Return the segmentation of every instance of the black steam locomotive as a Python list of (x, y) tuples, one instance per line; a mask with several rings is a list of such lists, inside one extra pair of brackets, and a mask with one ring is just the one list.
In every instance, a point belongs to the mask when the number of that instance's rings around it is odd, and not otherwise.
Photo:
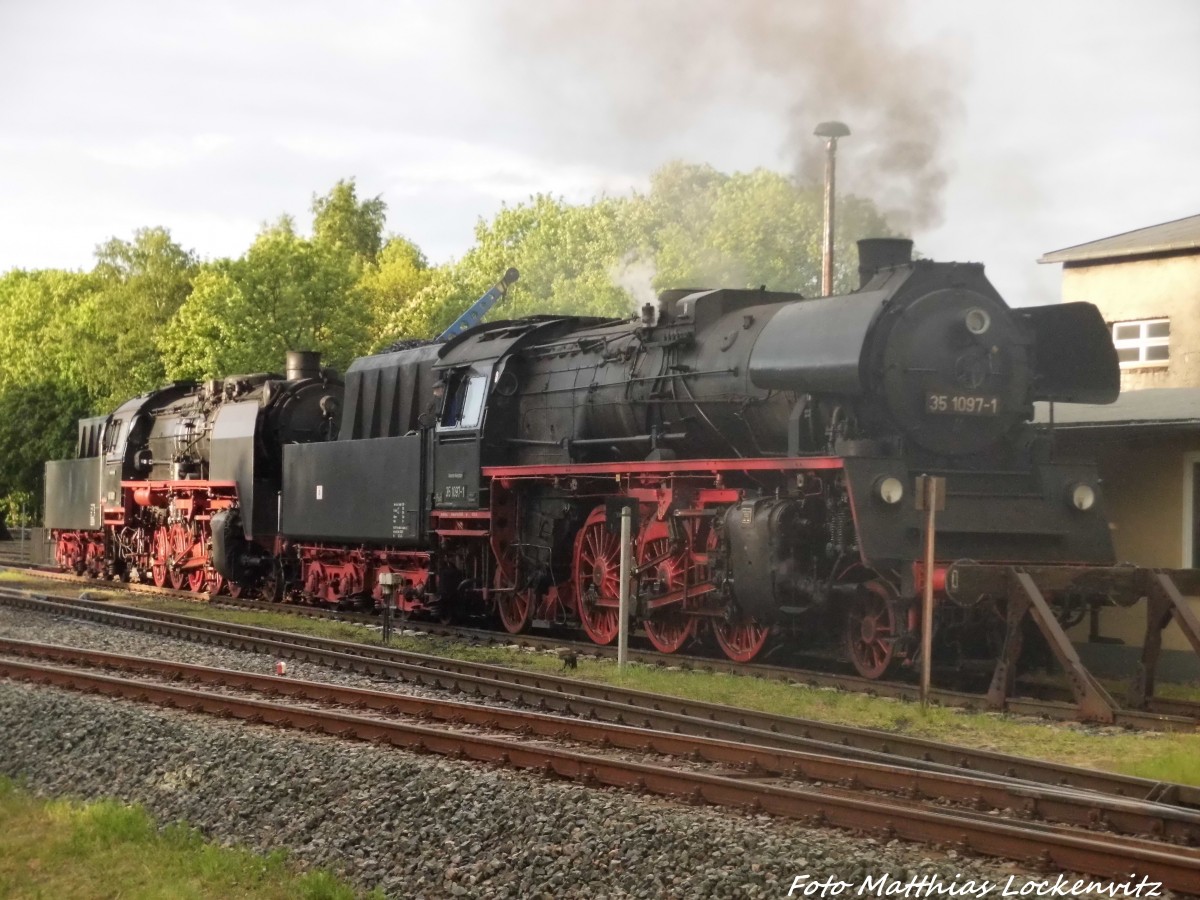
[[(394, 602), (405, 615), (451, 618), (495, 611), (510, 632), (554, 624), (578, 625), (598, 644), (617, 636), (620, 542), (612, 525), (616, 507), (630, 506), (636, 520), (632, 582), (634, 614), (653, 646), (668, 653), (709, 632), (734, 661), (755, 659), (768, 640), (839, 643), (861, 673), (877, 678), (895, 661), (915, 659), (922, 627), (917, 596), (931, 577), (940, 597), (934, 625), (940, 658), (996, 655), (1005, 615), (989, 595), (946, 583), (951, 562), (1111, 566), (1113, 551), (1094, 467), (1059, 460), (1030, 423), (1034, 401), (1112, 403), (1120, 389), (1117, 358), (1102, 317), (1089, 303), (1010, 310), (977, 265), (910, 260), (911, 241), (875, 239), (860, 243), (861, 288), (848, 295), (815, 299), (764, 290), (671, 290), (631, 321), (547, 315), (478, 325), (446, 340), (355, 360), (341, 382), (321, 369), (171, 387), (80, 425), (80, 460), (47, 465), (47, 516), (65, 566), (214, 590), (228, 587), (333, 604)], [(920, 565), (922, 522), (911, 489), (919, 474), (943, 476), (948, 484), (934, 572)]]
[(266, 536), (263, 553), (273, 553), (278, 524), (278, 498), (282, 485), (282, 447), (286, 444), (330, 440), (336, 436), (343, 386), (339, 376), (319, 366), (319, 356), (310, 352), (291, 352), (285, 375), (264, 373), (235, 376), (200, 383), (176, 382), (128, 401), (110, 415), (79, 420), (76, 459), (46, 463), (46, 525), (52, 530), (58, 566), (74, 571), (199, 591), (239, 593), (244, 584), (229, 581), (211, 565), (211, 522), (224, 510), (235, 510), (249, 533)]

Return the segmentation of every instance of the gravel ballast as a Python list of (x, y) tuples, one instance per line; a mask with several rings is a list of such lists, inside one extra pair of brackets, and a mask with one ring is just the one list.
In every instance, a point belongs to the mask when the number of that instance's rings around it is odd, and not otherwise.
[(881, 843), (835, 831), (813, 830), (761, 816), (750, 817), (542, 780), (521, 774), (373, 746), (245, 726), (42, 687), (0, 681), (0, 770), (42, 794), (116, 798), (143, 803), (160, 822), (184, 821), (225, 842), (266, 850), (288, 847), (306, 864), (331, 867), (364, 887), (380, 887), (390, 896), (579, 897), (771, 897), (784, 895), (797, 873), (857, 882), (868, 875), (886, 873), (902, 879), (915, 872), (936, 872), (949, 881), (988, 876), (1003, 883), (1015, 868), (951, 858), (899, 842)]
[[(243, 844), (263, 852), (286, 846), (302, 864), (332, 868), (364, 888), (380, 888), (390, 897), (784, 897), (797, 875), (850, 882), (852, 897), (866, 877), (886, 874), (904, 882), (914, 876), (937, 875), (948, 885), (985, 879), (1002, 887), (1014, 873), (1022, 884), (1021, 867), (900, 842), (868, 839), (835, 830), (813, 829), (784, 821), (541, 779), (536, 776), (376, 746), (205, 718), (175, 711), (0, 680), (0, 771), (41, 794), (107, 797), (144, 804), (160, 823), (184, 821), (221, 842)], [(32, 618), (0, 609), (0, 634), (133, 654), (157, 655), (202, 664), (269, 672), (271, 658), (40, 616)], [(308, 664), (294, 673), (300, 677), (382, 687), (379, 681)]]

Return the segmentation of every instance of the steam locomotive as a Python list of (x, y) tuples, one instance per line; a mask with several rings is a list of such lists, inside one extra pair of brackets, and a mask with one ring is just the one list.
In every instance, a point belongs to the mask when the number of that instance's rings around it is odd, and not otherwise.
[[(988, 281), (981, 265), (912, 260), (909, 240), (872, 238), (859, 244), (861, 287), (848, 295), (816, 298), (765, 290), (669, 290), (631, 319), (542, 316), (476, 325), (440, 341), (357, 359), (340, 380), (308, 355), (296, 356), (286, 375), (243, 376), (202, 384), (176, 384), (127, 403), (110, 416), (81, 421), (77, 459), (47, 464), (47, 517), (62, 565), (109, 576), (334, 604), (393, 604), (405, 615), (445, 619), (494, 613), (511, 633), (558, 624), (579, 627), (598, 645), (618, 636), (621, 544), (613, 524), (626, 506), (636, 520), (631, 581), (633, 616), (655, 648), (669, 654), (710, 633), (728, 657), (745, 663), (770, 642), (835, 645), (868, 678), (918, 657), (922, 628), (933, 627), (939, 659), (995, 657), (1006, 620), (994, 597), (952, 590), (946, 576), (953, 562), (1111, 566), (1114, 552), (1094, 466), (1056, 459), (1049, 440), (1031, 426), (1034, 401), (1109, 403), (1119, 394), (1119, 362), (1097, 308), (1082, 302), (1012, 310)], [(915, 476), (945, 477), (947, 492), (933, 571), (921, 565), (922, 515), (912, 503)], [(933, 623), (922, 623), (918, 595), (929, 578), (940, 596)]]

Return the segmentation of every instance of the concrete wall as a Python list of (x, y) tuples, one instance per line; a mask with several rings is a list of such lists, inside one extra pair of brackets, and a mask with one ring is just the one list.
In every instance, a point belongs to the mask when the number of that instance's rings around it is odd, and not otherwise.
[[(1103, 492), (1118, 561), (1145, 567), (1181, 568), (1190, 557), (1190, 546), (1185, 554), (1184, 516), (1187, 511), (1193, 516), (1185, 471), (1200, 448), (1200, 433), (1165, 437), (1145, 432), (1138, 436), (1125, 429), (1106, 431), (1064, 429), (1058, 433), (1058, 443), (1065, 454), (1094, 456), (1098, 463), (1103, 484)], [(1131, 608), (1106, 608), (1100, 611), (1100, 634), (1106, 638), (1119, 638), (1129, 647), (1141, 647), (1146, 622), (1144, 603)], [(1194, 658), (1189, 644), (1174, 622), (1164, 632), (1163, 650), (1182, 651)], [(1087, 622), (1070, 631), (1073, 641), (1084, 642), (1088, 636)], [(1200, 600), (1192, 599), (1192, 609), (1200, 616)]]
[(1122, 390), (1161, 387), (1200, 386), (1200, 253), (1192, 252), (1184, 255), (1093, 263), (1068, 263), (1063, 270), (1062, 297), (1063, 301), (1086, 301), (1097, 305), (1108, 322), (1166, 317), (1170, 319), (1169, 362), (1164, 366), (1131, 367), (1122, 369)]

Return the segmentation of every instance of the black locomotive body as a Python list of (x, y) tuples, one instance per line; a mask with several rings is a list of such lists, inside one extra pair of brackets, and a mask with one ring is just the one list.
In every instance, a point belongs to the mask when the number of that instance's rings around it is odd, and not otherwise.
[[(278, 498), (282, 477), (282, 447), (288, 443), (326, 440), (335, 436), (343, 388), (339, 377), (320, 367), (316, 353), (289, 353), (287, 375), (260, 373), (202, 382), (176, 382), (128, 401), (110, 415), (80, 420), (76, 459), (46, 463), (46, 524), (52, 533), (58, 565), (75, 571), (216, 592), (226, 588), (225, 578), (212, 566), (213, 529), (223, 536), (235, 530), (242, 547), (267, 560), (274, 559), (278, 522)], [(252, 565), (240, 571), (241, 581), (257, 585), (273, 571), (270, 565)], [(228, 587), (237, 593), (242, 584), (236, 581)]]
[[(653, 645), (669, 653), (709, 630), (732, 659), (750, 660), (772, 635), (837, 639), (861, 671), (874, 676), (917, 651), (922, 523), (910, 491), (920, 473), (946, 477), (949, 499), (939, 525), (939, 590), (947, 563), (966, 558), (980, 562), (1110, 565), (1114, 554), (1093, 467), (1054, 460), (1050, 446), (1030, 428), (1033, 401), (1110, 402), (1118, 395), (1118, 366), (1107, 330), (1095, 307), (1082, 303), (1013, 311), (975, 265), (909, 261), (907, 241), (865, 242), (863, 287), (847, 296), (813, 299), (762, 290), (675, 290), (633, 320), (542, 317), (481, 325), (448, 341), (357, 360), (346, 373), (346, 404), (337, 441), (283, 447), (280, 580), (309, 597), (333, 603), (393, 596), (404, 613), (452, 617), (494, 607), (510, 631), (548, 623), (579, 623), (592, 639), (604, 644), (616, 638), (620, 548), (608, 512), (613, 500), (637, 507), (633, 583), (637, 617)], [(995, 652), (987, 634), (1003, 630), (994, 607), (944, 605), (942, 635), (958, 654)], [(233, 559), (217, 565), (234, 575)]]
[[(1060, 460), (1030, 425), (1034, 401), (1110, 403), (1119, 393), (1118, 365), (1107, 327), (1089, 303), (1012, 310), (988, 282), (980, 265), (910, 260), (911, 242), (877, 239), (860, 243), (862, 287), (849, 295), (814, 299), (763, 290), (672, 290), (628, 321), (549, 315), (478, 325), (450, 339), (359, 359), (348, 368), (337, 439), (334, 382), (329, 376), (286, 381), (304, 401), (304, 428), (267, 428), (269, 402), (208, 417), (209, 467), (194, 477), (236, 484), (233, 503), (217, 490), (205, 514), (212, 533), (195, 528), (188, 555), (166, 554), (165, 572), (206, 570), (209, 587), (231, 584), (333, 604), (393, 602), (405, 614), (449, 618), (494, 611), (511, 632), (549, 624), (579, 625), (598, 644), (617, 637), (621, 545), (612, 524), (619, 505), (633, 514), (632, 614), (654, 646), (669, 653), (710, 632), (732, 660), (753, 660), (769, 640), (837, 643), (865, 676), (880, 676), (894, 661), (915, 659), (923, 626), (916, 600), (927, 577), (940, 598), (934, 623), (940, 660), (994, 655), (1005, 632), (1003, 601), (985, 580), (960, 585), (952, 562), (1069, 568), (1112, 566), (1113, 550), (1094, 467)], [(105, 544), (93, 548), (114, 572), (136, 575), (164, 555), (125, 548), (139, 490), (166, 497), (192, 474), (154, 469), (174, 456), (145, 440), (123, 444), (126, 499), (119, 511), (99, 502)], [(79, 460), (50, 465), (48, 495), (67, 535), (98, 527), (87, 498), (98, 495)], [(942, 476), (948, 485), (934, 572), (920, 565), (923, 522), (911, 496), (917, 475)], [(136, 532), (142, 542), (181, 520), (174, 499)], [(251, 477), (249, 450), (224, 454), (223, 421), (256, 441)], [(200, 388), (174, 386), (155, 402), (197, 403)]]

